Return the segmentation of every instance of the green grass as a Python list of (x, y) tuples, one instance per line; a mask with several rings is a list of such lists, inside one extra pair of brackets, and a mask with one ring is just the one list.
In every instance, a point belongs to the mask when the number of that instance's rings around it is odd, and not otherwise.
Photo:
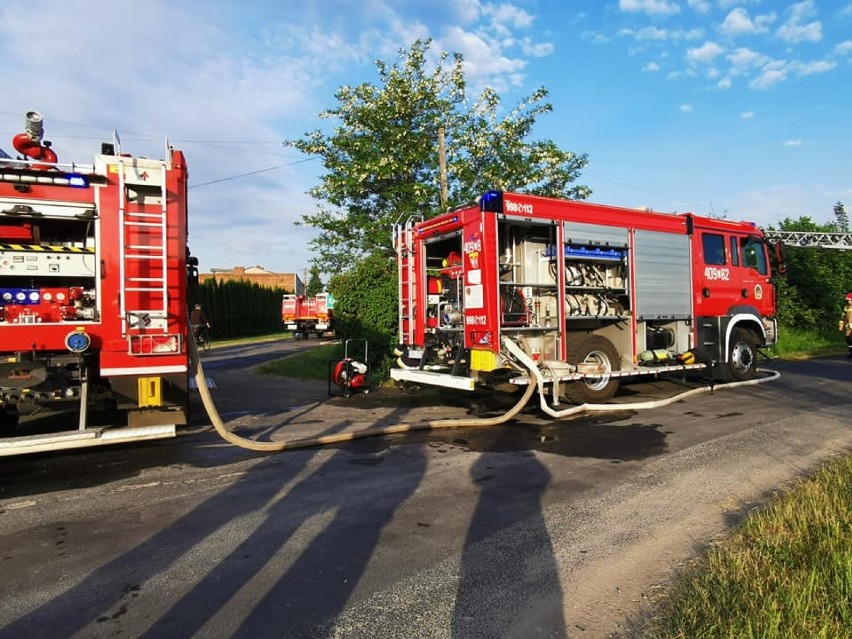
[(652, 629), (642, 635), (647, 638), (722, 639), (796, 639), (811, 638), (840, 639), (852, 636), (852, 458), (848, 457), (828, 465), (814, 476), (749, 518), (728, 540), (710, 550), (701, 563), (682, 576), (670, 592), (668, 600), (660, 606), (660, 613), (652, 622)]
[(288, 339), (292, 339), (292, 333), (283, 331), (265, 334), (250, 336), (217, 340), (215, 334), (212, 330), (211, 335), (213, 339), (213, 349), (217, 346), (226, 346), (250, 343), (259, 343), (261, 342)]
[(766, 352), (772, 356), (782, 359), (800, 359), (817, 356), (839, 354), (847, 352), (843, 334), (838, 331), (833, 333), (824, 334), (796, 329), (783, 328), (779, 331), (780, 335), (778, 342)]
[(328, 379), (329, 362), (341, 360), (345, 351), (342, 343), (333, 343), (320, 346), (289, 356), (261, 364), (253, 370), (258, 373), (268, 375), (276, 375), (309, 379), (324, 380)]

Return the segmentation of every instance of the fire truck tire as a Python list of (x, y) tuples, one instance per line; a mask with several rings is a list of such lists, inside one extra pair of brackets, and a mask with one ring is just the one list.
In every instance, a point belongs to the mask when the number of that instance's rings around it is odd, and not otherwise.
[(757, 339), (752, 331), (742, 328), (736, 328), (732, 330), (728, 350), (728, 360), (727, 364), (728, 378), (734, 381), (742, 381), (752, 379), (757, 375)]
[(8, 412), (6, 409), (0, 408), (0, 437), (13, 436), (16, 434), (17, 425), (19, 420), (19, 415)]
[[(568, 363), (576, 364), (587, 362), (602, 364), (608, 372), (620, 370), (620, 359), (617, 351), (613, 344), (607, 339), (598, 335), (585, 335), (569, 340), (566, 359)], [(593, 378), (586, 381), (576, 381), (565, 385), (565, 396), (571, 401), (578, 404), (606, 402), (614, 396), (619, 386), (619, 381), (606, 374), (599, 378)]]

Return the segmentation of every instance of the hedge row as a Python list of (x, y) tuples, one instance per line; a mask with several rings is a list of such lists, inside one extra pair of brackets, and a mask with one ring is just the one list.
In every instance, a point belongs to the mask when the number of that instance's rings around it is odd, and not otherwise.
[(191, 310), (195, 303), (201, 303), (211, 327), (214, 339), (233, 338), (272, 333), (282, 329), (281, 318), (282, 296), (289, 291), (279, 288), (266, 288), (252, 282), (241, 280), (222, 281), (213, 279), (209, 279), (191, 289), (189, 297), (189, 306)]

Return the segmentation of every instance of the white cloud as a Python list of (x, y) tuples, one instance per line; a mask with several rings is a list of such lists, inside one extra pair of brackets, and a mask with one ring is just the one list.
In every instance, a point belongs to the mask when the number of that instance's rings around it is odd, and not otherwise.
[(719, 27), (719, 31), (725, 35), (734, 36), (748, 34), (760, 34), (768, 32), (768, 25), (772, 23), (776, 18), (775, 14), (768, 14), (757, 16), (753, 21), (745, 9), (739, 7), (734, 9), (728, 14), (723, 22)]
[(680, 12), (680, 8), (678, 4), (672, 0), (619, 0), (619, 8), (623, 11), (637, 13), (644, 13), (650, 15), (673, 15)]
[(532, 24), (534, 19), (532, 15), (523, 10), (508, 3), (497, 5), (482, 5), (482, 14), (491, 18), (494, 24), (503, 25), (517, 29), (522, 29), (529, 28)]
[(720, 80), (717, 84), (717, 88), (724, 90), (730, 89), (732, 85), (732, 81), (730, 77), (725, 77)]
[(711, 41), (707, 41), (699, 47), (687, 49), (687, 60), (692, 63), (709, 63), (725, 50), (717, 44)]
[(617, 34), (624, 36), (631, 36), (638, 40), (664, 40), (668, 39), (668, 32), (664, 29), (660, 29), (656, 27), (650, 26), (641, 29), (637, 31), (632, 29), (621, 29)]
[(643, 66), (642, 71), (649, 72), (655, 72), (660, 70), (660, 66), (658, 63), (654, 62), (650, 62)]
[(791, 70), (796, 72), (797, 75), (802, 76), (813, 75), (825, 73), (837, 67), (837, 62), (821, 60), (807, 63), (796, 61), (792, 62), (789, 66)]
[(601, 44), (606, 44), (610, 42), (611, 38), (601, 33), (590, 31), (585, 31), (580, 33), (580, 38), (585, 41), (600, 45)]
[(749, 120), (753, 118), (755, 114), (751, 111), (745, 111), (740, 113), (740, 118), (745, 120)]
[(796, 139), (791, 139), (785, 140), (782, 144), (786, 147), (798, 147), (802, 146), (803, 142), (804, 141), (800, 138)]
[(822, 38), (822, 29), (820, 21), (816, 21), (803, 25), (797, 25), (788, 23), (778, 28), (777, 35), (782, 39), (791, 43), (798, 43), (807, 41), (814, 42), (819, 42)]
[(680, 30), (668, 30), (650, 26), (637, 30), (625, 28), (618, 31), (618, 35), (632, 37), (638, 41), (669, 41), (692, 40), (700, 38), (703, 34), (702, 29)]
[(734, 35), (742, 33), (751, 33), (754, 29), (754, 25), (745, 9), (740, 8), (736, 8), (729, 13), (719, 28), (721, 32), (727, 35)]
[(687, 0), (687, 4), (693, 9), (699, 13), (705, 14), (709, 12), (711, 8), (711, 3), (707, 0)]
[(752, 80), (749, 86), (754, 89), (766, 89), (775, 84), (786, 80), (788, 76), (788, 72), (787, 63), (780, 61), (773, 61), (764, 65), (758, 77)]
[(758, 76), (752, 80), (749, 87), (760, 90), (769, 88), (773, 85), (786, 80), (793, 74), (798, 77), (821, 74), (831, 71), (838, 65), (835, 61), (821, 60), (809, 62), (772, 60), (761, 67)]
[(738, 48), (726, 56), (726, 59), (730, 65), (728, 73), (733, 77), (745, 76), (749, 75), (758, 69), (762, 69), (774, 61), (772, 58), (747, 48)]
[(852, 54), (852, 40), (847, 40), (839, 44), (834, 47), (834, 52), (840, 55), (845, 55)]
[(748, 48), (738, 48), (725, 57), (737, 73), (742, 72), (743, 69), (758, 67), (766, 64), (772, 60), (769, 57), (754, 51)]
[[(482, 8), (479, 0), (452, 0), (454, 1), (445, 3), (443, 10), (450, 13), (456, 19), (462, 23), (467, 24), (477, 21), (480, 17)], [(371, 7), (371, 11), (375, 11), (375, 7)]]
[(530, 38), (524, 38), (522, 41), (522, 51), (527, 55), (534, 57), (545, 57), (552, 54), (554, 51), (554, 47), (552, 43), (547, 42), (533, 43)]
[(487, 83), (499, 90), (504, 90), (509, 86), (517, 86), (521, 84), (526, 63), (523, 59), (509, 57), (504, 53), (498, 40), (484, 38), (478, 34), (455, 27), (450, 27), (438, 43), (443, 50), (457, 52), (463, 55), (466, 78), (475, 92)]
[(804, 22), (814, 16), (816, 12), (813, 0), (805, 0), (791, 6), (789, 10), (790, 16), (786, 23), (780, 26), (776, 33), (778, 37), (790, 43), (808, 42), (819, 42), (822, 38), (822, 26), (820, 21)]
[(693, 107), (691, 105), (687, 104), (682, 104), (679, 108), (679, 110), (683, 113), (689, 113), (693, 111)]

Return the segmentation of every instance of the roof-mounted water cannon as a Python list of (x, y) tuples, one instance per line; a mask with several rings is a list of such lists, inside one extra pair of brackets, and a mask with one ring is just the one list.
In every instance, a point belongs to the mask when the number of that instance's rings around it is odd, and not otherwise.
[(51, 164), (33, 164), (31, 168), (43, 170), (53, 168), (49, 165), (56, 163), (58, 159), (56, 153), (50, 148), (52, 144), (48, 141), (42, 142), (44, 132), (42, 115), (37, 111), (30, 111), (25, 114), (24, 125), (24, 132), (18, 134), (13, 137), (13, 146), (20, 153), (33, 160), (40, 160)]

